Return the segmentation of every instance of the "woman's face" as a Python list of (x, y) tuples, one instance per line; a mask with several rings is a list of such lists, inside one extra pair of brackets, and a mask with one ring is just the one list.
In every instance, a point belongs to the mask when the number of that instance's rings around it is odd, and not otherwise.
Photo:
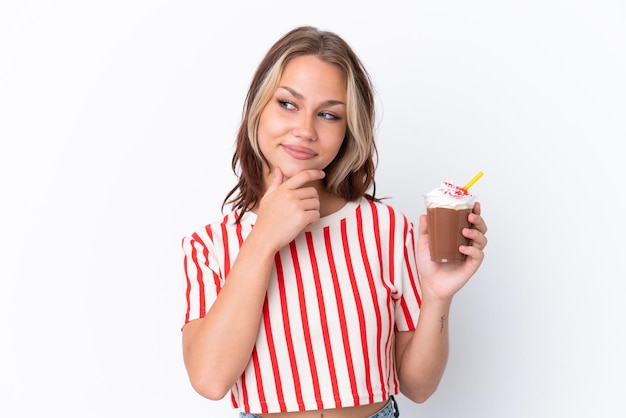
[(279, 167), (287, 179), (301, 171), (309, 169), (323, 170), (334, 160), (342, 144), (347, 129), (346, 112), (346, 100), (347, 94), (345, 77), (338, 66), (327, 63), (312, 55), (296, 57), (287, 64), (272, 97), (261, 113), (258, 128), (258, 142), (260, 150), (268, 162), (271, 176), (275, 168)]

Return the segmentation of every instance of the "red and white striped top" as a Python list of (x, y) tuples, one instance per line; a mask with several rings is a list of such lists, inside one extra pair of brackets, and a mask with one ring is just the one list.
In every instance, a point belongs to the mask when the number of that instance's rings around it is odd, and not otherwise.
[[(394, 355), (394, 331), (415, 330), (421, 302), (421, 293), (416, 266), (415, 238), (412, 222), (388, 205), (364, 200), (350, 202), (337, 212), (321, 219), (303, 232), (292, 242), (277, 253), (263, 311), (261, 328), (247, 368), (231, 390), (232, 406), (250, 413), (270, 413), (347, 407), (384, 401), (399, 391)], [(203, 317), (216, 299), (242, 244), (256, 222), (256, 214), (248, 212), (235, 224), (238, 213), (234, 212), (183, 239), (187, 307), (184, 322)]]

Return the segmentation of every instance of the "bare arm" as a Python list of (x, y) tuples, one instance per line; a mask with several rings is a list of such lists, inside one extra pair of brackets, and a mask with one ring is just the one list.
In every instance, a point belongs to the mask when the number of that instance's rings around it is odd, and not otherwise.
[(242, 247), (235, 263), (220, 293), (204, 318), (193, 320), (183, 327), (183, 354), (186, 367), (192, 386), (202, 395), (211, 399), (221, 399), (233, 385), (248, 363), (257, 335), (274, 253), (261, 243), (262, 239), (253, 230)]
[(218, 296), (205, 317), (190, 322), (183, 327), (183, 355), (186, 368), (192, 385), (197, 392), (210, 399), (221, 399), (235, 383), (249, 362), (259, 329), (264, 302), (276, 252), (295, 238), (300, 231), (319, 219), (319, 197), (314, 187), (304, 187), (308, 183), (322, 178), (323, 172), (310, 170), (302, 172), (283, 183), (282, 174), (277, 175), (261, 201), (257, 213), (257, 222), (245, 241)]
[(396, 332), (396, 356), (401, 390), (404, 395), (416, 402), (421, 403), (428, 399), (436, 390), (443, 375), (447, 363), (449, 348), (448, 318), (450, 303), (445, 302), (429, 304), (423, 300), (418, 325), (415, 331), (401, 332)]
[(460, 251), (468, 256), (463, 263), (454, 265), (437, 264), (431, 261), (428, 245), (428, 235), (426, 217), (420, 216), (418, 246), (418, 268), (420, 273), (422, 292), (422, 302), (419, 319), (415, 331), (396, 333), (396, 360), (402, 392), (409, 398), (416, 402), (423, 402), (435, 392), (442, 378), (447, 362), (449, 350), (449, 340), (448, 323), (451, 303), (454, 295), (462, 288), (478, 269), (484, 257), (483, 250), (487, 243), (485, 235), (487, 228), (480, 214), (480, 204), (476, 203), (472, 214), (468, 217), (474, 228), (465, 228), (463, 234), (472, 241), (471, 246), (460, 246)]

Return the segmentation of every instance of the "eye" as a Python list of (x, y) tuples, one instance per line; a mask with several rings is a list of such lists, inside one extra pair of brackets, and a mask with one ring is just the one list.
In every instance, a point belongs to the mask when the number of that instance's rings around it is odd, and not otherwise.
[(293, 110), (296, 109), (296, 106), (292, 103), (286, 100), (279, 99), (278, 102), (280, 106), (284, 108), (289, 110)]
[(325, 119), (332, 120), (338, 120), (341, 118), (329, 112), (321, 112), (320, 111), (319, 116)]

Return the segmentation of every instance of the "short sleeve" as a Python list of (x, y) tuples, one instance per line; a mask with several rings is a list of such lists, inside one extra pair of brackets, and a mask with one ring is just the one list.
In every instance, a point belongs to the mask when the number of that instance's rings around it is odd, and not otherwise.
[(215, 300), (224, 283), (214, 247), (208, 237), (202, 238), (197, 234), (182, 239), (182, 248), (184, 255), (183, 261), (186, 307), (182, 326), (192, 320), (204, 317), (208, 310)]
[(395, 310), (395, 331), (411, 331), (416, 328), (421, 306), (421, 288), (417, 269), (416, 254), (416, 239), (413, 224), (405, 219), (404, 227), (402, 233), (398, 235), (404, 238), (402, 254), (396, 253), (398, 270), (400, 274), (399, 280), (397, 281), (396, 286), (400, 292), (400, 296), (396, 303)]

